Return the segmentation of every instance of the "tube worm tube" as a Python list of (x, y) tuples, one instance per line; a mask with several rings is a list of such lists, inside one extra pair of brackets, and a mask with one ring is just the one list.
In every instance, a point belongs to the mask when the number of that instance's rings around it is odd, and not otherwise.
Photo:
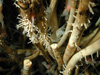
[[(25, 2), (27, 3), (25, 3), (18, 1), (16, 2), (18, 3), (21, 15), (21, 18), (19, 22), (20, 22), (18, 26), (17, 24), (17, 28), (18, 28), (22, 27), (23, 29), (23, 34), (27, 34), (25, 35), (30, 38), (28, 39), (34, 44), (41, 50), (48, 62), (50, 61), (50, 57), (48, 55), (45, 51), (43, 47), (42, 42), (43, 41), (44, 41), (44, 39), (42, 40), (42, 38), (46, 35), (41, 33), (43, 32), (41, 31), (45, 32), (45, 27), (44, 30), (42, 26), (41, 28), (40, 22), (41, 24), (40, 20), (38, 25), (36, 25), (32, 24), (35, 23), (31, 21), (34, 21), (34, 15), (32, 11), (30, 9), (32, 8), (29, 8), (29, 3)], [(41, 9), (43, 9), (43, 5), (42, 4)], [(39, 37), (40, 34), (40, 36), (45, 35), (43, 37)], [(44, 16), (42, 15), (43, 13), (43, 12), (41, 12), (42, 14), (40, 16)], [(37, 15), (41, 14), (39, 13), (37, 14), (35, 15)], [(45, 39), (46, 41), (48, 40), (46, 39)], [(43, 21), (45, 21), (44, 19)], [(46, 43), (45, 41), (44, 43)], [(49, 50), (48, 52), (50, 52)]]
[[(86, 45), (87, 47), (87, 45), (92, 39), (96, 34), (98, 32), (99, 28), (96, 28), (92, 33), (82, 38), (79, 45), (83, 47), (83, 49)], [(84, 45), (84, 43), (85, 43), (85, 44)]]
[(91, 44), (99, 38), (100, 38), (100, 31), (98, 31), (98, 32), (94, 38), (90, 41), (88, 45), (90, 45)]
[(30, 71), (31, 69), (32, 63), (29, 59), (25, 59), (24, 62), (23, 70), (22, 75), (30, 75)]
[(8, 58), (4, 58), (0, 57), (0, 62), (15, 62), (15, 59)]
[[(95, 25), (99, 27), (97, 28), (90, 34), (89, 35), (82, 38), (79, 45), (83, 47), (81, 48), (83, 48), (88, 45), (92, 43), (99, 38), (100, 30), (100, 17), (95, 24)], [(93, 39), (93, 37), (94, 37), (94, 38)], [(84, 43), (85, 43), (85, 44), (84, 45)]]
[[(55, 59), (53, 51), (50, 45), (51, 45), (51, 41), (46, 32), (46, 34), (41, 33), (39, 39), (40, 39), (40, 43), (41, 47), (43, 45), (45, 45), (46, 50), (47, 50), (51, 57)], [(43, 49), (45, 48), (40, 47)]]
[[(74, 17), (73, 16), (75, 13), (76, 5), (76, 1), (75, 0), (71, 0), (70, 2), (71, 8), (70, 9), (70, 13), (69, 18), (67, 23), (66, 21), (67, 24), (66, 29), (62, 37), (61, 38), (61, 39), (58, 43), (57, 48), (60, 48), (66, 40), (68, 36), (68, 33), (67, 32), (71, 30), (73, 21), (74, 21)], [(66, 8), (66, 10), (67, 10), (67, 9)]]
[(0, 37), (1, 42), (0, 40), (1, 44), (2, 48), (3, 47), (5, 51), (11, 58), (11, 59), (16, 61), (16, 63), (19, 63), (19, 61), (17, 57), (15, 56), (17, 55), (16, 52), (10, 49), (9, 46), (7, 46), (3, 40), (2, 41)]
[(85, 75), (90, 75), (88, 71), (89, 70), (85, 70)]
[(56, 34), (56, 32), (58, 28), (58, 21), (57, 16), (56, 7), (53, 11), (49, 21), (47, 21), (48, 27), (49, 27), (48, 32), (52, 31), (50, 32), (52, 33), (49, 33), (51, 41), (53, 42), (57, 42), (58, 40)]
[(55, 58), (58, 64), (58, 68), (59, 70), (63, 69), (63, 61), (59, 51), (56, 49), (57, 44), (51, 44), (51, 48), (52, 47)]
[(79, 71), (80, 67), (78, 66), (76, 66), (75, 73), (74, 75), (79, 75)]
[[(93, 43), (95, 41), (100, 37), (100, 29), (95, 36), (88, 44), (89, 45)], [(99, 25), (100, 27), (100, 22)]]
[(91, 1), (89, 0), (80, 0), (79, 6), (75, 21), (73, 25), (73, 30), (70, 38), (67, 46), (64, 54), (63, 60), (66, 65), (67, 63), (72, 55), (73, 55), (75, 51), (77, 46), (75, 46), (75, 44), (78, 45), (83, 33), (84, 29), (83, 25), (87, 26), (86, 25), (86, 24), (88, 17), (86, 13), (88, 9), (88, 3)]
[(80, 59), (85, 58), (85, 57), (97, 52), (98, 51), (100, 51), (100, 47), (99, 42), (100, 44), (100, 38), (98, 39), (93, 43), (80, 51), (74, 55), (72, 57), (68, 63), (65, 69), (64, 74), (65, 75), (71, 75), (71, 72), (77, 63)]
[(16, 50), (17, 54), (24, 54), (28, 52), (28, 53), (32, 53), (33, 51), (30, 49), (18, 49)]
[(46, 60), (50, 65), (51, 63), (52, 62), (50, 58), (44, 49), (41, 44), (36, 44), (36, 45), (42, 52), (43, 53)]
[(0, 21), (2, 25), (2, 28), (4, 28), (4, 23), (3, 19), (4, 17), (2, 13), (3, 5), (3, 0), (0, 0)]
[(33, 60), (34, 59), (39, 55), (40, 51), (41, 50), (35, 50), (31, 56), (27, 57), (26, 58), (26, 59)]
[(55, 8), (57, 1), (58, 0), (51, 0), (49, 7), (48, 6), (46, 10), (45, 13), (46, 11), (48, 21), (50, 21), (50, 19), (52, 16), (52, 14)]
[(51, 6), (49, 6), (52, 12), (53, 12), (54, 9), (56, 5), (57, 1), (58, 0), (51, 0), (50, 5)]

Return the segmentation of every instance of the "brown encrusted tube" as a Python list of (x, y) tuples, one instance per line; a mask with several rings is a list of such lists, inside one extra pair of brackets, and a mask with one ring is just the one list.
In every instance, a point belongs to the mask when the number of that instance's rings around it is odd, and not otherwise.
[[(39, 24), (37, 24), (37, 26), (36, 26), (35, 25), (32, 27), (31, 24), (30, 24), (32, 20), (31, 19), (32, 18), (32, 13), (34, 13), (30, 10), (31, 8), (28, 8), (27, 10), (24, 10), (25, 9), (19, 8), (22, 16), (22, 25), (24, 23), (24, 25), (25, 25), (23, 28), (24, 28), (24, 31), (23, 32), (27, 32), (27, 35), (33, 44), (35, 44), (42, 52), (44, 54), (44, 56), (48, 62), (48, 63), (51, 63), (51, 61), (49, 55), (46, 53), (46, 51), (44, 50), (41, 40), (43, 37), (39, 39), (39, 38), (37, 37), (38, 35), (45, 35), (45, 28), (42, 27), (42, 25), (40, 25), (40, 23), (44, 22), (45, 20), (44, 19), (41, 21), (38, 22)], [(25, 6), (25, 4), (24, 3), (22, 3), (20, 1), (19, 6), (23, 6), (23, 8), (28, 6), (27, 5)], [(41, 7), (41, 10), (45, 9), (43, 8), (43, 6)], [(41, 13), (42, 13), (41, 16), (44, 16), (42, 15), (44, 12), (41, 11)], [(38, 31), (38, 33), (36, 34), (35, 31)], [(35, 14), (35, 16), (39, 14)], [(35, 31), (31, 31), (35, 29)], [(23, 22), (23, 20), (26, 20)], [(26, 26), (27, 28), (24, 27)], [(39, 31), (40, 29), (41, 31)], [(42, 34), (43, 31), (43, 34)], [(39, 26), (41, 26), (39, 27)], [(36, 29), (38, 29), (36, 30)], [(34, 8), (35, 9), (35, 8)], [(39, 16), (40, 17), (40, 16)], [(36, 18), (37, 19), (37, 18)], [(29, 21), (29, 22), (28, 21)], [(30, 28), (30, 29), (29, 29)], [(28, 32), (27, 31), (28, 31)], [(46, 36), (47, 37), (47, 36)], [(34, 39), (34, 40), (33, 40)], [(44, 41), (44, 40), (43, 41)]]
[(50, 65), (52, 62), (50, 58), (41, 44), (36, 44), (36, 45), (42, 52), (43, 53), (46, 60)]
[(65, 69), (64, 74), (65, 75), (71, 75), (71, 73), (73, 69), (77, 63), (80, 59), (85, 58), (85, 57), (95, 53), (98, 51), (100, 51), (100, 47), (99, 42), (100, 44), (100, 38), (97, 40), (92, 44), (83, 49), (74, 55), (72, 57), (68, 63)]
[[(73, 25), (73, 30), (70, 38), (67, 46), (64, 54), (63, 60), (65, 64), (67, 64), (71, 56), (74, 54), (77, 47), (81, 38), (85, 27), (82, 25), (85, 25), (86, 26), (87, 21), (88, 17), (86, 13), (88, 9), (88, 2), (89, 4), (90, 0), (80, 0), (79, 6), (75, 21)], [(87, 26), (87, 27), (88, 27), (89, 26)], [(76, 45), (77, 45), (77, 46), (76, 47)]]

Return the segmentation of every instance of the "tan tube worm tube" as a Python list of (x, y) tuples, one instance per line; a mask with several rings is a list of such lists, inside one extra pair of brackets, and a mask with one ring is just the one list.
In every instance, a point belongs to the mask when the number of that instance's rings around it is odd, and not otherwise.
[(30, 71), (31, 69), (32, 63), (29, 59), (25, 59), (24, 62), (23, 70), (22, 75), (30, 75)]
[(70, 58), (74, 53), (77, 47), (76, 45), (78, 45), (83, 33), (84, 29), (83, 25), (87, 26), (86, 25), (86, 23), (88, 18), (86, 14), (86, 13), (88, 9), (88, 4), (90, 0), (80, 0), (78, 11), (77, 13), (75, 22), (73, 26), (73, 30), (70, 38), (67, 46), (64, 54), (63, 60), (65, 64), (66, 65)]
[[(90, 34), (82, 38), (79, 45), (82, 46), (83, 49), (86, 45), (87, 47), (87, 45), (96, 34), (98, 32), (99, 28), (96, 29)], [(85, 43), (85, 44), (84, 45), (84, 43)]]
[(63, 60), (60, 54), (60, 53), (56, 48), (57, 44), (51, 44), (51, 48), (52, 47), (55, 58), (58, 64), (58, 70), (62, 70), (63, 68)]
[[(93, 43), (95, 41), (100, 37), (100, 29), (95, 36), (88, 44), (89, 45)], [(99, 24), (100, 26), (100, 23)]]
[(51, 10), (52, 13), (56, 5), (57, 1), (58, 0), (51, 0), (50, 6), (49, 6)]
[(71, 0), (70, 3), (71, 6), (70, 13), (68, 21), (65, 32), (64, 32), (63, 36), (62, 36), (60, 41), (58, 43), (57, 48), (60, 48), (66, 40), (68, 36), (68, 32), (71, 30), (73, 21), (74, 21), (74, 17), (73, 16), (75, 13), (76, 5), (76, 1), (75, 0)]
[(77, 63), (80, 59), (85, 58), (85, 57), (95, 53), (98, 51), (100, 51), (100, 47), (99, 42), (100, 44), (100, 38), (97, 40), (92, 44), (83, 49), (74, 55), (73, 56), (68, 63), (64, 72), (64, 75), (71, 75), (71, 72)]
[(24, 58), (26, 59), (33, 60), (34, 59), (39, 55), (40, 51), (41, 50), (35, 50), (31, 56)]
[[(88, 45), (89, 45), (99, 38), (100, 36), (99, 37), (100, 31), (100, 18), (99, 18), (96, 23), (95, 25), (98, 26), (99, 26), (99, 27), (95, 29), (92, 33), (85, 37), (84, 36), (81, 40), (83, 41), (80, 41), (80, 46), (84, 47), (83, 48)], [(84, 43), (85, 43), (85, 44), (84, 45)]]
[(56, 5), (57, 1), (58, 0), (51, 0), (49, 7), (47, 8), (45, 12), (47, 13), (47, 18), (48, 20), (46, 21), (50, 21), (50, 17), (51, 18)]

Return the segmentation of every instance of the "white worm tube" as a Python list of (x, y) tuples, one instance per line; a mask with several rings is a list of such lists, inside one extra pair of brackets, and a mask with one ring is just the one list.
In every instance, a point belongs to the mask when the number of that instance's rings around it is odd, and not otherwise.
[[(83, 47), (83, 49), (86, 45), (87, 47), (87, 45), (96, 34), (98, 32), (99, 28), (96, 29), (90, 34), (89, 35), (82, 38), (79, 45)], [(85, 43), (85, 44), (84, 45), (84, 43)]]
[(63, 67), (63, 61), (59, 51), (56, 49), (57, 44), (51, 44), (51, 48), (52, 47), (55, 58), (58, 64), (59, 69), (61, 70)]
[(65, 34), (70, 31), (72, 27), (71, 23), (73, 23), (74, 19), (73, 15), (75, 14), (76, 5), (76, 1), (72, 0), (69, 2), (71, 2), (71, 6), (70, 13), (67, 26), (66, 25), (66, 29), (65, 32), (61, 38), (61, 39), (58, 43), (57, 48), (60, 48), (63, 44), (67, 38), (68, 36), (68, 34)]
[(81, 40), (84, 29), (86, 28), (80, 25), (85, 25), (83, 24), (87, 23), (88, 17), (87, 18), (88, 14), (87, 16), (86, 11), (88, 10), (88, 6), (89, 0), (84, 0), (80, 1), (77, 15), (76, 16), (75, 23), (74, 21), (73, 31), (70, 38), (67, 46), (63, 57), (64, 64), (67, 64), (72, 55), (75, 53), (77, 47), (75, 45), (76, 42), (77, 46), (79, 46), (80, 38)]
[(32, 63), (29, 59), (25, 59), (24, 62), (23, 70), (22, 75), (30, 75), (30, 69), (32, 65)]
[[(71, 75), (71, 72), (77, 63), (80, 59), (85, 58), (85, 57), (97, 52), (98, 51), (100, 51), (100, 47), (99, 42), (100, 44), (100, 38), (92, 44), (83, 49), (77, 53), (72, 57), (68, 63), (64, 72), (64, 75)], [(69, 71), (70, 68), (70, 73)]]

